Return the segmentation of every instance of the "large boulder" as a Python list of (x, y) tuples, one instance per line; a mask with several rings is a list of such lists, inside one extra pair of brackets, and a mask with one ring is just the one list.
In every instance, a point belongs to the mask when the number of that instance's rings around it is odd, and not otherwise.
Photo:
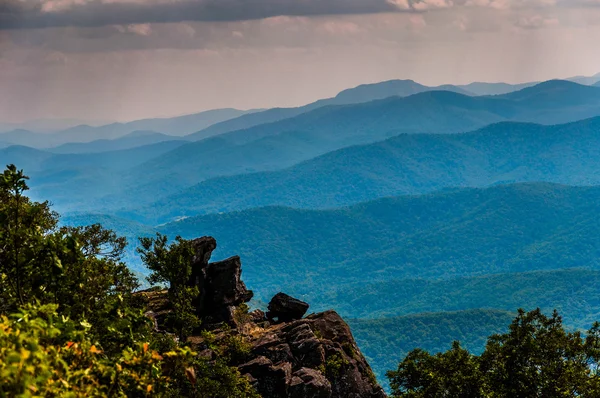
[(209, 263), (211, 255), (217, 246), (215, 239), (211, 237), (203, 237), (191, 241), (195, 252), (192, 262), (192, 271), (188, 282), (189, 286), (198, 287), (199, 295), (194, 301), (197, 314), (204, 320), (214, 323), (225, 322), (234, 327), (234, 319), (235, 307), (250, 300), (253, 296), (253, 292), (247, 289), (241, 278), (241, 261), (239, 257), (235, 256), (219, 262)]
[(301, 319), (307, 311), (309, 307), (309, 304), (300, 300), (294, 298), (284, 293), (280, 292), (273, 297), (268, 305), (268, 311), (266, 315), (269, 320), (275, 320), (278, 322), (286, 322)]
[[(264, 385), (271, 390), (276, 384), (280, 395), (285, 390), (288, 398), (306, 397), (341, 398), (386, 398), (383, 389), (379, 386), (369, 365), (357, 346), (348, 326), (335, 311), (328, 311), (311, 315), (306, 318), (294, 321), (274, 324), (264, 329), (254, 330), (253, 335), (249, 340), (252, 346), (251, 356), (260, 360), (240, 366), (240, 371), (251, 375), (257, 387)], [(288, 364), (292, 369), (291, 379), (287, 374), (279, 373), (278, 380), (274, 381), (275, 373), (272, 366)], [(264, 397), (281, 396), (264, 394), (265, 390), (260, 390)], [(260, 363), (262, 371), (253, 369)], [(286, 379), (286, 390), (281, 386)]]

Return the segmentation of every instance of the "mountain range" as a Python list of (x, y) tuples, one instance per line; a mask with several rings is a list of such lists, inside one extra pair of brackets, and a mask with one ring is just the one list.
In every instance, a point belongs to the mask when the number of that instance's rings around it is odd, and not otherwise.
[(144, 206), (140, 204), (123, 214), (143, 222), (158, 223), (197, 214), (240, 210), (260, 206), (280, 205), (301, 208), (329, 208), (347, 205), (386, 196), (426, 193), (446, 188), (464, 186), (479, 187), (502, 183), (534, 181), (545, 181), (578, 185), (600, 183), (600, 117), (562, 125), (546, 126), (533, 124), (506, 122), (494, 124), (474, 132), (462, 134), (403, 134), (385, 141), (340, 149), (279, 171), (246, 174), (212, 179)]
[(168, 141), (185, 141), (184, 137), (177, 137), (151, 131), (134, 131), (126, 135), (115, 139), (104, 139), (83, 143), (68, 143), (46, 150), (49, 152), (57, 154), (71, 154), (90, 153), (107, 152), (128, 149)]
[[(96, 187), (96, 190), (74, 190), (66, 186), (60, 190), (63, 195), (55, 200), (63, 211), (82, 210), (86, 208), (113, 209), (121, 207), (135, 212), (132, 206), (138, 207), (156, 202), (160, 197), (169, 202), (174, 216), (189, 215), (179, 212), (189, 201), (195, 202), (191, 210), (203, 212), (228, 210), (255, 205), (277, 204), (302, 205), (302, 195), (309, 196), (311, 191), (302, 192), (293, 203), (281, 202), (280, 198), (289, 194), (284, 184), (293, 184), (292, 190), (299, 188), (293, 180), (306, 178), (319, 185), (319, 175), (347, 156), (357, 156), (356, 150), (348, 147), (358, 144), (370, 143), (396, 135), (410, 133), (457, 133), (470, 130), (503, 120), (548, 121), (568, 121), (600, 113), (600, 89), (561, 81), (552, 81), (505, 96), (485, 97), (471, 97), (446, 91), (433, 91), (402, 98), (396, 97), (359, 104), (322, 107), (295, 117), (183, 145), (121, 173), (121, 184), (114, 184), (113, 174), (97, 175), (87, 185)], [(375, 186), (353, 199), (350, 193), (336, 194), (340, 199), (328, 199), (323, 206), (347, 204), (372, 198), (368, 191), (383, 189)], [(423, 188), (401, 191), (395, 182), (383, 191), (387, 195), (424, 192)], [(232, 184), (238, 184), (251, 184), (232, 200), (226, 199)], [(271, 193), (260, 193), (272, 187), (282, 191), (274, 201)], [(59, 175), (52, 183), (52, 192), (62, 185)], [(51, 181), (52, 167), (45, 167), (45, 181)], [(319, 165), (314, 177), (305, 175), (311, 167)], [(216, 207), (212, 201), (222, 199), (227, 205)], [(235, 176), (228, 180), (211, 180), (218, 176)], [(376, 160), (370, 168), (387, 167)], [(243, 199), (259, 193), (261, 200)], [(246, 174), (261, 171), (275, 172), (275, 174)], [(129, 194), (132, 189), (137, 193), (135, 202)], [(347, 185), (343, 190), (358, 190)], [(444, 137), (435, 138), (440, 145)], [(384, 177), (380, 183), (389, 186)], [(37, 186), (42, 194), (45, 187)], [(342, 152), (331, 152), (346, 147)], [(164, 212), (159, 207), (157, 216)], [(350, 165), (343, 174), (355, 166)], [(337, 177), (333, 171), (333, 183)], [(357, 171), (364, 175), (365, 169)], [(431, 189), (440, 188), (434, 184)], [(315, 201), (321, 201), (317, 194)]]
[[(114, 123), (100, 126), (78, 125), (60, 131), (49, 133), (39, 133), (21, 129), (0, 133), (0, 141), (5, 141), (17, 145), (23, 145), (38, 148), (49, 148), (71, 143), (86, 143), (98, 140), (113, 140), (127, 135), (137, 131), (152, 131), (161, 133), (166, 135), (183, 136), (205, 128), (213, 124), (242, 115), (258, 111), (258, 110), (243, 111), (234, 109), (216, 109), (195, 114), (169, 118), (146, 119), (123, 123)], [(143, 141), (140, 145), (144, 145)]]

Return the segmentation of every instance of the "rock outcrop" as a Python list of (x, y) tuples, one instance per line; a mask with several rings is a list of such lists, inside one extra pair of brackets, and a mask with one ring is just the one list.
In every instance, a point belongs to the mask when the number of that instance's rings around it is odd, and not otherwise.
[(247, 289), (241, 278), (241, 261), (239, 257), (235, 256), (219, 262), (209, 263), (211, 255), (217, 246), (215, 239), (211, 237), (202, 237), (192, 241), (195, 252), (192, 264), (192, 271), (189, 281), (189, 285), (198, 287), (199, 294), (194, 303), (198, 316), (212, 323), (227, 322), (230, 326), (235, 326), (234, 311), (237, 306), (250, 300), (253, 296), (253, 292)]
[(373, 372), (358, 348), (348, 326), (334, 310), (310, 315), (306, 318), (289, 322), (279, 323), (254, 331), (254, 336), (248, 339), (252, 347), (251, 352), (254, 359), (239, 366), (240, 372), (247, 375), (253, 381), (258, 392), (265, 397), (286, 397), (381, 398), (386, 396), (377, 383)]
[(300, 300), (294, 298), (284, 293), (280, 292), (273, 297), (268, 305), (268, 311), (266, 314), (267, 319), (271, 321), (283, 322), (287, 322), (303, 318), (309, 307), (309, 304)]
[[(218, 356), (215, 346), (235, 350), (229, 354), (230, 366), (237, 366), (241, 374), (248, 378), (259, 394), (266, 398), (385, 398), (385, 393), (378, 384), (370, 367), (358, 348), (349, 327), (335, 311), (328, 311), (303, 317), (309, 308), (309, 304), (280, 292), (270, 301), (267, 314), (260, 310), (248, 311), (248, 307), (241, 305), (252, 298), (252, 294), (241, 280), (241, 262), (239, 257), (232, 257), (224, 261), (209, 263), (211, 253), (216, 247), (216, 241), (209, 236), (192, 241), (196, 252), (193, 262), (189, 285), (199, 287), (200, 293), (195, 302), (196, 311), (204, 327), (210, 329), (210, 340), (204, 335), (190, 337), (188, 341), (200, 355), (210, 360)], [(160, 301), (160, 294), (152, 293), (154, 302), (163, 304), (161, 308), (151, 308), (152, 311), (164, 310), (164, 303)]]

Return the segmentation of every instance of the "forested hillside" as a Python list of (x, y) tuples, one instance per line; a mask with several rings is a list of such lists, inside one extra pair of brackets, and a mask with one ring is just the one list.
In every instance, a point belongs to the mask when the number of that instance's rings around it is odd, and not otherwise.
[(326, 208), (342, 206), (387, 196), (422, 194), (446, 188), (465, 186), (486, 186), (504, 183), (535, 181), (553, 182), (572, 185), (588, 185), (600, 182), (600, 134), (600, 119), (596, 118), (563, 125), (549, 126), (515, 123), (495, 124), (471, 133), (455, 135), (401, 135), (378, 143), (341, 149), (280, 171), (239, 175), (209, 180), (176, 194), (124, 214), (142, 221), (146, 220), (152, 223), (165, 222), (178, 217), (205, 213), (233, 211), (254, 207), (276, 205), (305, 208)]

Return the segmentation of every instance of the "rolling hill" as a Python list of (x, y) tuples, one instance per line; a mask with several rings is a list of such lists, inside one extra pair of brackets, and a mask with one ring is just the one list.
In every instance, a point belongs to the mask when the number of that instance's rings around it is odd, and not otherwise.
[(76, 171), (82, 168), (106, 168), (118, 170), (130, 168), (143, 163), (163, 153), (168, 152), (183, 144), (184, 141), (168, 141), (127, 149), (95, 153), (69, 154), (57, 154), (42, 150), (21, 146), (11, 146), (0, 150), (0, 161), (7, 164), (12, 163), (31, 172), (31, 175), (38, 176), (40, 171), (46, 173), (58, 170), (65, 170)]
[(539, 82), (534, 82), (518, 84), (496, 83), (475, 82), (465, 85), (457, 86), (473, 95), (500, 95), (510, 93), (516, 91), (539, 84)]
[[(401, 151), (407, 145), (413, 145), (417, 152), (406, 153), (417, 157), (409, 160), (415, 167), (425, 161), (436, 161), (438, 154), (444, 159), (454, 154), (437, 153), (428, 160), (424, 159), (425, 154), (435, 150), (427, 145), (440, 145), (462, 157), (466, 163), (459, 165), (469, 172), (475, 172), (463, 142), (441, 142), (439, 137), (427, 144), (391, 140), (382, 146), (401, 146), (391, 151), (387, 148), (353, 149), (348, 152), (328, 152), (353, 145), (373, 142), (402, 133), (458, 133), (503, 120), (565, 120), (600, 111), (600, 89), (555, 80), (531, 88), (523, 93), (514, 93), (507, 97), (471, 97), (447, 91), (431, 91), (402, 98), (396, 97), (360, 104), (322, 107), (296, 117), (187, 144), (157, 156), (120, 174), (120, 184), (113, 184), (114, 175), (94, 175), (87, 185), (95, 185), (98, 190), (81, 192), (54, 184), (53, 188), (66, 194), (54, 200), (62, 211), (97, 209), (104, 212), (152, 203), (162, 196), (172, 209), (166, 215), (160, 208), (156, 218), (166, 222), (170, 216), (190, 215), (210, 211), (226, 211), (254, 206), (277, 204), (312, 207), (303, 197), (312, 195), (304, 188), (314, 184), (314, 189), (319, 191), (314, 200), (321, 207), (345, 205), (386, 195), (426, 192), (450, 185), (486, 184), (511, 179), (518, 181), (528, 176), (512, 176), (516, 171), (507, 170), (497, 174), (491, 165), (484, 171), (492, 176), (465, 176), (462, 170), (454, 170), (438, 162), (441, 174), (453, 174), (446, 184), (441, 177), (429, 182), (421, 181), (427, 170), (406, 169)], [(202, 186), (183, 190), (205, 180), (227, 175), (238, 175), (230, 180), (224, 179), (205, 181)], [(468, 143), (485, 158), (488, 149), (485, 138), (481, 149), (474, 143)], [(276, 174), (239, 175), (246, 173), (280, 170), (293, 165), (298, 165)], [(230, 199), (231, 183), (239, 183), (242, 193)], [(388, 157), (389, 164), (383, 164), (379, 158), (371, 164), (369, 156), (379, 156), (379, 152)], [(353, 163), (353, 158), (369, 165), (368, 170)], [(416, 181), (398, 181), (398, 172)], [(325, 172), (332, 182), (321, 189)], [(354, 184), (368, 183), (366, 191)], [(246, 195), (264, 197), (264, 200), (247, 198)], [(514, 142), (508, 147), (519, 151)], [(511, 124), (501, 127), (512, 131)], [(349, 168), (338, 162), (349, 162)], [(135, 200), (129, 193), (136, 191)], [(191, 207), (185, 201), (194, 202)]]
[(303, 295), (331, 288), (333, 280), (336, 285), (365, 281), (386, 281), (392, 279), (421, 279), (436, 280), (497, 274), (584, 267), (598, 269), (600, 249), (600, 187), (572, 187), (540, 183), (501, 185), (485, 189), (461, 189), (427, 195), (380, 199), (346, 208), (330, 210), (302, 210), (279, 207), (269, 207), (229, 213), (188, 218), (162, 226), (158, 230), (172, 237), (179, 235), (189, 238), (205, 235), (215, 236), (221, 248), (215, 254), (236, 252), (245, 260), (245, 278), (250, 284), (264, 289), (256, 293), (263, 299), (281, 289)]
[(420, 93), (431, 91), (447, 91), (470, 95), (466, 90), (450, 85), (431, 87), (420, 84), (411, 80), (393, 80), (377, 83), (360, 85), (356, 87), (344, 90), (332, 98), (324, 99), (299, 107), (291, 108), (274, 108), (249, 115), (245, 115), (216, 124), (189, 136), (190, 139), (200, 139), (233, 131), (246, 129), (263, 124), (270, 123), (297, 116), (324, 106), (357, 104), (369, 102), (394, 96), (405, 97)]
[[(5, 143), (9, 145), (25, 146), (36, 147), (42, 147), (52, 145), (54, 140), (50, 134), (36, 133), (28, 130), (20, 129), (15, 129), (0, 134), (0, 140)], [(37, 143), (34, 145), (32, 144)]]
[(260, 206), (280, 205), (301, 208), (328, 208), (348, 205), (385, 196), (427, 193), (448, 187), (479, 187), (502, 183), (534, 181), (544, 181), (575, 185), (600, 184), (600, 117), (563, 125), (551, 126), (517, 123), (499, 123), (471, 133), (450, 135), (401, 135), (382, 142), (338, 150), (280, 171), (246, 174), (207, 180), (193, 187), (155, 202), (148, 206), (130, 210), (128, 215), (141, 221), (153, 224), (180, 217), (216, 212), (226, 212)]
[[(340, 92), (336, 97), (322, 100), (297, 108), (275, 108), (264, 111), (242, 116), (213, 125), (187, 137), (191, 139), (199, 139), (238, 130), (246, 129), (263, 124), (270, 123), (297, 116), (324, 106), (358, 104), (391, 97), (405, 97), (435, 91), (446, 91), (468, 96), (473, 95), (496, 95), (500, 98), (510, 98), (509, 94), (521, 91), (527, 88), (536, 87), (530, 92), (535, 92), (543, 97), (547, 91), (559, 91), (555, 86), (560, 86), (571, 99), (576, 96), (578, 100), (597, 108), (599, 102), (598, 91), (581, 89), (580, 87), (588, 87), (574, 82), (557, 80), (540, 83), (528, 83), (513, 85), (502, 83), (474, 83), (463, 86), (446, 85), (434, 87), (425, 86), (410, 80), (394, 80), (385, 82), (361, 85), (357, 87)], [(575, 110), (571, 109), (570, 116), (566, 116), (564, 111), (557, 114), (547, 113), (540, 115), (531, 114), (518, 116), (516, 120), (531, 121), (547, 124), (572, 121), (600, 114), (597, 109), (583, 109)], [(553, 105), (556, 107), (573, 107), (565, 98)], [(576, 111), (581, 114), (575, 117), (572, 113)], [(543, 118), (551, 118), (547, 122)], [(552, 107), (553, 104), (546, 104)]]
[(113, 190), (124, 189), (122, 182), (118, 177), (122, 171), (141, 164), (161, 154), (172, 150), (183, 143), (182, 141), (166, 141), (155, 144), (122, 150), (87, 154), (54, 154), (49, 152), (21, 146), (11, 146), (0, 150), (0, 163), (7, 164), (14, 164), (23, 169), (31, 176), (33, 180), (31, 193), (33, 197), (45, 200), (49, 199), (54, 202), (61, 202), (70, 200), (74, 195), (91, 198), (98, 193), (99, 189)]
[(70, 143), (86, 143), (99, 140), (113, 140), (137, 131), (152, 131), (162, 133), (166, 135), (183, 136), (205, 128), (219, 122), (254, 112), (256, 110), (242, 111), (234, 109), (218, 109), (190, 115), (168, 118), (146, 119), (125, 123), (115, 123), (99, 126), (79, 125), (51, 133), (35, 133), (25, 130), (15, 130), (0, 134), (0, 140), (13, 144), (34, 147), (39, 149), (50, 148)]
[[(94, 175), (86, 185), (96, 185), (96, 192), (74, 190), (70, 187), (59, 188), (65, 194), (58, 199), (54, 193), (59, 187), (53, 181), (51, 189), (45, 191), (62, 210), (74, 210), (115, 208), (153, 202), (157, 197), (169, 195), (212, 177), (266, 170), (277, 170), (335, 149), (353, 144), (376, 141), (402, 132), (439, 131), (446, 133), (464, 131), (503, 119), (503, 112), (509, 112), (502, 105), (507, 101), (463, 96), (455, 93), (440, 91), (420, 94), (412, 97), (386, 99), (358, 105), (323, 107), (291, 119), (234, 132), (183, 145), (179, 148), (164, 153), (120, 174), (120, 184), (114, 184), (114, 177), (111, 173), (104, 176)], [(133, 189), (136, 193), (135, 199), (130, 193)], [(46, 188), (38, 185), (40, 191)]]
[(307, 302), (319, 303), (314, 309), (321, 310), (323, 305), (333, 305), (342, 316), (357, 318), (381, 318), (428, 312), (442, 312), (468, 310), (481, 308), (513, 311), (518, 308), (529, 310), (539, 308), (550, 314), (555, 308), (562, 314), (566, 323), (577, 328), (588, 329), (596, 320), (600, 320), (600, 291), (596, 288), (600, 283), (600, 271), (583, 269), (559, 270), (508, 273), (440, 280), (410, 279), (395, 279), (371, 283), (360, 282), (331, 286), (327, 289), (315, 290), (302, 296)]
[(59, 154), (69, 154), (92, 153), (105, 152), (128, 149), (168, 141), (183, 141), (185, 139), (151, 131), (135, 131), (119, 138), (110, 140), (106, 139), (98, 140), (85, 143), (67, 143), (54, 148), (47, 149), (48, 152)]

